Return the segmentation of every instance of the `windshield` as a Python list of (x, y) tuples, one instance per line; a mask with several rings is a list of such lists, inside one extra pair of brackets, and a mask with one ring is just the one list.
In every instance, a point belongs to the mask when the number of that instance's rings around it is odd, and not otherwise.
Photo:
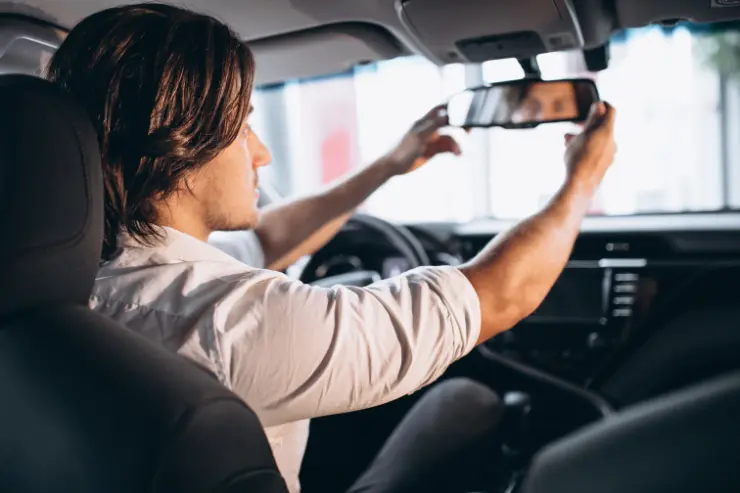
[[(740, 139), (733, 137), (740, 134), (740, 84), (712, 66), (698, 48), (707, 41), (682, 26), (669, 31), (654, 27), (628, 31), (612, 44), (610, 68), (595, 74), (587, 72), (580, 52), (546, 54), (538, 58), (544, 78), (587, 77), (595, 79), (602, 97), (618, 109), (617, 158), (592, 205), (591, 215), (625, 215), (720, 210), (740, 207)], [(374, 160), (390, 149), (415, 120), (433, 106), (465, 88), (487, 82), (523, 77), (516, 60), (493, 61), (477, 66), (450, 65), (440, 68), (419, 57), (409, 57), (358, 67), (344, 74), (306, 81), (293, 81), (256, 90), (252, 125), (273, 152), (273, 165), (264, 169), (265, 178), (283, 195), (306, 194)], [(480, 218), (519, 218), (534, 212), (550, 198), (564, 178), (563, 134), (574, 128), (571, 124), (549, 124), (531, 130), (475, 129), (470, 134), (454, 129), (448, 131), (461, 141), (463, 157), (442, 156), (417, 172), (390, 181), (366, 201), (361, 210), (395, 222), (462, 221)]]

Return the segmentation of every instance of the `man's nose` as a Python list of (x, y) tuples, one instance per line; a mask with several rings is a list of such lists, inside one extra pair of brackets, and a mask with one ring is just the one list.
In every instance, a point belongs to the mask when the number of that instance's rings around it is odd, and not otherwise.
[(271, 163), (272, 157), (267, 147), (255, 133), (251, 132), (249, 137), (250, 141), (250, 149), (252, 157), (253, 165), (255, 169), (265, 166)]

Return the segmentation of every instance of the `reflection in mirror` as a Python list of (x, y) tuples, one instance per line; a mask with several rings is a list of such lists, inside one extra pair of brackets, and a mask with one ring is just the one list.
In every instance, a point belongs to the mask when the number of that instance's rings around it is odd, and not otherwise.
[(530, 80), (517, 80), (469, 89), (452, 97), (448, 103), (449, 125), (461, 127), (484, 127), (529, 128), (545, 123), (568, 121), (577, 122), (585, 120), (592, 103), (598, 100), (598, 92), (593, 82), (587, 79), (573, 79), (552, 81)]
[(577, 118), (579, 114), (577, 97), (572, 83), (565, 82), (559, 82), (550, 84), (538, 83), (528, 86), (519, 86), (520, 92), (513, 91), (514, 87), (507, 88), (512, 99), (510, 119), (508, 112), (500, 116), (500, 121), (505, 122), (510, 120), (514, 123), (541, 122), (560, 120), (568, 120)]

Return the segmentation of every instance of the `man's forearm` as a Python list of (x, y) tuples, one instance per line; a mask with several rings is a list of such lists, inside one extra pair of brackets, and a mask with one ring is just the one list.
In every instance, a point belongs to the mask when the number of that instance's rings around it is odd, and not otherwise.
[(340, 182), (321, 192), (305, 197), (272, 206), (263, 211), (259, 224), (255, 230), (265, 253), (266, 265), (272, 269), (281, 270), (290, 265), (303, 255), (314, 253), (330, 240), (348, 220), (354, 210), (370, 195), (394, 175), (394, 167), (384, 159), (380, 159)]
[(594, 190), (591, 186), (580, 187), (577, 183), (568, 182), (559, 192), (544, 210), (519, 224), (511, 230), (498, 236), (477, 256), (461, 268), (477, 292), (480, 300), (482, 323), (478, 344), (508, 329), (533, 312), (545, 298), (567, 263), (580, 227), (581, 222), (587, 212)]

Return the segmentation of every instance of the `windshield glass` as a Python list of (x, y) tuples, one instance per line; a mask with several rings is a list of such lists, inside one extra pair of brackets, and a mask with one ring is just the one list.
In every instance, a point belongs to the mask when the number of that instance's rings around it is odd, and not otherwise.
[[(610, 68), (597, 74), (586, 71), (581, 52), (546, 54), (538, 59), (544, 78), (587, 77), (595, 79), (602, 97), (618, 109), (617, 158), (594, 201), (592, 215), (627, 215), (664, 212), (713, 211), (740, 207), (740, 139), (733, 137), (740, 134), (740, 84), (707, 61), (707, 43), (712, 36), (692, 34), (685, 26), (669, 30), (653, 27), (626, 32), (612, 42)], [(273, 152), (273, 165), (264, 169), (264, 177), (283, 195), (306, 194), (374, 160), (389, 150), (416, 119), (450, 95), (480, 83), (519, 78), (524, 74), (515, 60), (492, 61), (479, 66), (450, 65), (440, 68), (419, 57), (408, 57), (358, 67), (344, 74), (305, 81), (293, 81), (256, 90), (252, 125)], [(362, 210), (398, 222), (466, 221), (478, 218), (519, 218), (534, 212), (550, 198), (564, 178), (563, 134), (574, 129), (572, 124), (551, 124), (528, 130), (484, 129), (470, 132), (447, 130), (461, 142), (463, 157), (442, 156), (416, 173), (393, 179), (367, 200)]]

